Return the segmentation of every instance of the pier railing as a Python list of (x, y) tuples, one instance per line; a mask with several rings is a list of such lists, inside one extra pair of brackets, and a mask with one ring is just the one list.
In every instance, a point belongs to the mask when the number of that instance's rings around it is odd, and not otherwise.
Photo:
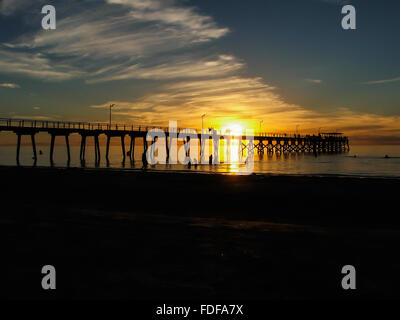
[(100, 123), (83, 122), (61, 121), (38, 120), (20, 119), (12, 119), (0, 118), (0, 126), (12, 128), (27, 128), (50, 129), (70, 129), (93, 130), (114, 130), (135, 131), (139, 131), (140, 127), (144, 131), (145, 127), (141, 126), (128, 125)]
[[(181, 132), (185, 128), (172, 128), (160, 126), (148, 125), (123, 124), (113, 123), (112, 124), (99, 122), (88, 122), (66, 121), (44, 120), (27, 119), (7, 118), (0, 118), (0, 128), (6, 129), (19, 128), (29, 128), (46, 130), (47, 129), (65, 129), (78, 130), (101, 131), (147, 132), (153, 130), (160, 130), (166, 133), (173, 132)], [(314, 137), (316, 135), (292, 133), (268, 132), (254, 132), (254, 137), (277, 138), (303, 138)], [(229, 130), (213, 129), (190, 129), (195, 131), (198, 134), (208, 134), (223, 135), (240, 136), (240, 134), (236, 132), (229, 133)], [(246, 132), (242, 132), (242, 136), (246, 134)]]
[[(60, 121), (48, 120), (16, 119), (18, 118), (0, 118), (0, 127), (7, 128), (26, 128), (49, 129), (64, 129), (87, 130), (112, 131), (135, 131), (146, 132), (153, 129), (157, 129), (166, 132), (170, 131), (170, 127), (165, 127), (150, 125), (142, 125), (126, 124), (93, 122)], [(175, 128), (176, 132), (180, 132), (184, 128)], [(195, 129), (196, 133), (201, 133), (201, 130)]]

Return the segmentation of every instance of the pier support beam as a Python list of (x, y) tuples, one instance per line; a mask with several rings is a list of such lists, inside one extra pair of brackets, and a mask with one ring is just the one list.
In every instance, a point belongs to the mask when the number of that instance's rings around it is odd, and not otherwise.
[(169, 158), (169, 148), (170, 150), (168, 140), (168, 135), (165, 136), (165, 140), (166, 156), (167, 161)]
[(70, 132), (65, 131), (59, 132), (54, 132), (52, 131), (48, 133), (51, 135), (50, 150), (50, 164), (53, 165), (54, 163), (53, 158), (54, 154), (54, 150), (55, 140), (56, 136), (64, 136), (66, 144), (67, 157), (68, 163), (69, 165), (71, 158), (69, 142), (69, 136)]
[(18, 166), (19, 164), (19, 156), (20, 152), (21, 138), (21, 134), (17, 134), (17, 144), (16, 159)]
[(218, 135), (217, 137), (214, 133), (213, 138), (213, 164), (219, 164), (219, 154), (220, 138)]
[(81, 138), (80, 157), (80, 161), (83, 162), (85, 161), (86, 151), (86, 141), (88, 136), (93, 136), (94, 140), (94, 149), (95, 163), (96, 167), (99, 163), (100, 161), (100, 149), (98, 136), (100, 135), (98, 133), (94, 133), (90, 134), (81, 133)]
[(112, 138), (108, 135), (107, 135), (106, 150), (106, 159), (108, 163), (109, 161), (109, 154), (110, 138)]
[(126, 153), (125, 152), (125, 137), (123, 134), (121, 137), (121, 143), (123, 158), (123, 162), (125, 162)]
[(32, 144), (33, 154), (34, 155), (33, 158), (36, 164), (37, 158), (37, 154), (35, 140), (35, 134), (31, 134), (31, 140)]
[(51, 138), (50, 151), (50, 163), (52, 164), (54, 163), (53, 159), (54, 147), (55, 139), (55, 135), (53, 134), (51, 134)]
[(110, 143), (111, 137), (120, 137), (121, 141), (121, 145), (123, 157), (123, 163), (124, 163), (126, 158), (125, 143), (125, 134), (118, 133), (120, 134), (107, 134), (106, 151), (106, 160), (108, 164), (109, 162), (109, 157)]
[(143, 138), (144, 151), (147, 152), (148, 147), (148, 143), (145, 135)]
[(69, 136), (67, 135), (65, 135), (65, 139), (67, 151), (67, 158), (68, 164), (70, 163), (71, 159), (70, 151), (69, 140)]
[(204, 163), (205, 159), (204, 161), (205, 144), (206, 143), (204, 138), (202, 137), (201, 136), (200, 143), (200, 162), (203, 163)]
[(185, 140), (186, 140), (184, 146), (185, 151), (185, 155), (186, 159), (185, 162), (188, 161), (190, 161), (190, 140), (191, 142), (190, 136), (187, 136)]
[(80, 156), (80, 160), (83, 161), (85, 160), (86, 142), (86, 135), (81, 134), (83, 135), (81, 135), (81, 139)]
[(132, 135), (130, 137), (130, 147), (129, 152), (130, 160), (133, 164), (134, 160), (135, 143), (135, 137), (136, 136)]
[(27, 129), (29, 130), (15, 130), (14, 132), (17, 136), (17, 140), (16, 157), (16, 161), (18, 166), (20, 163), (20, 159), (21, 141), (21, 137), (24, 135), (29, 135), (31, 138), (32, 147), (33, 155), (32, 159), (34, 160), (34, 165), (36, 165), (37, 160), (37, 156), (35, 138), (35, 134), (38, 132), (35, 130), (31, 130)]
[(99, 164), (100, 160), (100, 150), (99, 139), (98, 135), (96, 135), (94, 136), (95, 150), (95, 161), (96, 165)]

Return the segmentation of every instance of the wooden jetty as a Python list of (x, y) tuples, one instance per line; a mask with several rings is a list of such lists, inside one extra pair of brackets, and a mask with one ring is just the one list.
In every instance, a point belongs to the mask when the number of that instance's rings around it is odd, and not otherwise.
[[(56, 137), (64, 137), (66, 143), (68, 162), (71, 160), (69, 138), (70, 134), (77, 134), (81, 136), (80, 157), (81, 162), (85, 160), (86, 142), (88, 137), (94, 138), (95, 156), (95, 163), (99, 162), (101, 158), (99, 140), (100, 135), (106, 135), (106, 160), (109, 161), (109, 150), (111, 137), (120, 139), (121, 143), (123, 162), (127, 154), (132, 162), (134, 161), (135, 142), (137, 138), (142, 139), (145, 151), (148, 147), (148, 136), (152, 137), (149, 142), (156, 140), (154, 131), (164, 132), (166, 150), (168, 158), (172, 139), (177, 138), (178, 133), (186, 131), (177, 128), (143, 126), (80, 122), (56, 121), (49, 121), (22, 119), (12, 119), (0, 118), (0, 131), (7, 131), (14, 132), (17, 136), (16, 160), (19, 165), (21, 141), (21, 136), (26, 135), (30, 136), (33, 150), (33, 160), (37, 160), (35, 137), (36, 133), (45, 132), (51, 135), (50, 150), (50, 162), (53, 163), (54, 146)], [(250, 139), (244, 135), (237, 135), (212, 129), (205, 130), (190, 130), (186, 135), (186, 142), (197, 138), (201, 143), (201, 154), (203, 154), (204, 146), (204, 141), (213, 140), (214, 144), (214, 149), (218, 149), (220, 140), (227, 139), (240, 140), (241, 151), (264, 153), (305, 152), (344, 152), (349, 151), (349, 139), (341, 133), (333, 132), (321, 133), (317, 135), (309, 135), (257, 132)], [(130, 138), (129, 153), (125, 148), (125, 137)], [(189, 154), (189, 150), (185, 148), (186, 154)]]

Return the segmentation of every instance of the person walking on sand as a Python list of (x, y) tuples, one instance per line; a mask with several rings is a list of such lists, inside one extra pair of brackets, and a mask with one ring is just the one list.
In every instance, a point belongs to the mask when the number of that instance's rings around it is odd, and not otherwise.
[(148, 163), (147, 159), (146, 152), (145, 150), (142, 155), (142, 164), (143, 162), (142, 170), (146, 170), (147, 168)]

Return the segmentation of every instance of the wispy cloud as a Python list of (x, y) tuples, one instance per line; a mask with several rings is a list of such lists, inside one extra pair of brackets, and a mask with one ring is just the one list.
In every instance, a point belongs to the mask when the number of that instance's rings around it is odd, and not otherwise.
[(49, 121), (60, 121), (60, 116), (42, 115), (23, 114), (9, 113), (8, 116), (9, 118), (18, 119), (24, 119)]
[(308, 82), (317, 84), (321, 84), (323, 81), (319, 79), (304, 79)]
[(222, 76), (227, 76), (243, 68), (244, 64), (233, 56), (224, 55), (200, 57), (194, 53), (187, 55), (178, 55), (171, 57), (161, 58), (154, 64), (138, 63), (127, 66), (121, 65), (115, 66), (111, 69), (107, 68), (103, 70), (99, 70), (91, 79), (87, 80), (87, 83), (95, 83), (107, 81), (130, 79), (134, 78), (139, 79), (145, 79), (162, 80), (169, 79), (196, 78)]
[[(229, 32), (228, 28), (219, 27), (211, 17), (200, 13), (193, 7), (182, 7), (175, 1), (147, 0), (117, 0), (97, 1), (97, 10), (93, 11), (91, 7), (84, 7), (84, 3), (92, 5), (93, 1), (83, 0), (67, 2), (56, 1), (58, 10), (67, 10), (67, 6), (76, 6), (80, 9), (61, 18), (57, 22), (57, 30), (46, 32), (40, 29), (27, 33), (14, 40), (2, 46), (0, 53), (1, 66), (5, 72), (23, 72), (32, 77), (53, 80), (61, 80), (80, 77), (85, 78), (106, 78), (110, 80), (136, 78), (136, 73), (147, 78), (148, 74), (144, 70), (148, 65), (153, 71), (158, 60), (160, 64), (166, 61), (169, 55), (174, 55), (180, 50), (187, 50), (216, 39), (220, 38)], [(33, 56), (33, 66), (29, 67), (25, 63)]]
[(40, 53), (28, 53), (16, 50), (9, 50), (7, 46), (0, 45), (0, 69), (2, 73), (14, 73), (27, 75), (31, 77), (42, 79), (48, 81), (54, 80), (59, 81), (66, 80), (84, 75), (86, 73), (64, 63), (58, 64), (45, 56), (47, 55)]
[(108, 3), (121, 4), (126, 5), (134, 9), (130, 13), (129, 15), (138, 20), (144, 21), (159, 22), (164, 24), (177, 26), (192, 34), (194, 37), (194, 41), (207, 41), (214, 38), (219, 38), (227, 33), (230, 29), (226, 28), (218, 28), (212, 18), (208, 16), (202, 15), (196, 12), (195, 8), (189, 7), (180, 7), (174, 4), (170, 1), (150, 0), (107, 0)]
[(231, 76), (215, 79), (210, 79), (183, 81), (176, 82), (162, 86), (158, 91), (131, 101), (110, 101), (104, 104), (91, 106), (91, 108), (104, 108), (111, 103), (117, 104), (115, 111), (116, 117), (121, 111), (125, 121), (139, 121), (143, 123), (156, 123), (161, 125), (172, 119), (176, 119), (188, 125), (196, 126), (197, 117), (193, 115), (207, 113), (209, 119), (213, 118), (216, 122), (222, 115), (225, 119), (230, 116), (233, 120), (257, 121), (258, 118), (268, 118), (271, 124), (278, 118), (286, 118), (285, 123), (290, 123), (292, 118), (304, 117), (310, 112), (298, 106), (285, 103), (279, 95), (275, 92), (275, 88), (267, 85), (259, 78), (248, 78)]
[(387, 79), (377, 80), (365, 82), (363, 84), (371, 85), (378, 84), (390, 83), (400, 81), (400, 77), (396, 77), (396, 78)]
[(19, 88), (21, 87), (17, 84), (11, 83), (0, 83), (0, 87), (3, 87), (13, 89)]
[(317, 132), (318, 128), (322, 127), (326, 130), (338, 130), (355, 137), (360, 141), (367, 141), (373, 131), (375, 136), (400, 136), (400, 117), (369, 113), (355, 112), (345, 106), (329, 112), (320, 112), (308, 110), (300, 106), (286, 103), (276, 92), (274, 88), (263, 83), (261, 79), (233, 77), (207, 81), (186, 81), (163, 86), (161, 90), (130, 101), (108, 101), (103, 104), (89, 106), (94, 109), (105, 109), (113, 102), (118, 106), (114, 109), (114, 117), (122, 122), (129, 123), (167, 126), (169, 120), (178, 120), (181, 125), (198, 128), (200, 124), (200, 114), (207, 114), (206, 126), (224, 126), (229, 122), (240, 123), (244, 126), (258, 127), (260, 118), (264, 120), (263, 126), (268, 130), (276, 130), (288, 132), (294, 131), (297, 125), (301, 125), (301, 131), (308, 133)]

